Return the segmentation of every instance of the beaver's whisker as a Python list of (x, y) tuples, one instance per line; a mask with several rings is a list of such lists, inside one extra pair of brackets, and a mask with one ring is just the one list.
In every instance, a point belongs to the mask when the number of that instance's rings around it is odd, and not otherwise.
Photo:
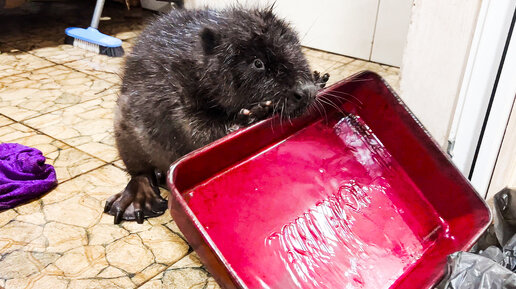
[(328, 93), (326, 94), (328, 94), (332, 93), (331, 94), (335, 95), (335, 96), (340, 94), (341, 95), (348, 96), (352, 98), (358, 102), (361, 104), (359, 105), (363, 105), (363, 102), (361, 101), (356, 97), (349, 93), (344, 92), (340, 91), (332, 91)]
[(341, 113), (342, 115), (346, 115), (346, 113), (338, 106), (330, 100), (323, 97), (319, 97), (319, 98), (322, 102), (327, 104), (331, 106)]

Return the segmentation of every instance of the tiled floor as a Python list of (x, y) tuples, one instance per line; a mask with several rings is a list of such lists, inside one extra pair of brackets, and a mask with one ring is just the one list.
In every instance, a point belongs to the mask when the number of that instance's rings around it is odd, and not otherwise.
[[(102, 213), (105, 198), (123, 189), (128, 179), (114, 147), (112, 124), (112, 110), (117, 96), (123, 59), (101, 56), (63, 44), (65, 27), (73, 25), (87, 26), (92, 8), (90, 2), (50, 3), (42, 2), (20, 9), (0, 13), (3, 23), (10, 23), (0, 33), (0, 141), (19, 143), (40, 149), (57, 171), (60, 186), (40, 199), (14, 209), (0, 213), (0, 287), (11, 288), (146, 288), (219, 288), (199, 261), (168, 214), (145, 221), (142, 226), (132, 222), (114, 226), (112, 217)], [(304, 49), (313, 69), (331, 73), (331, 83), (366, 68), (378, 72), (396, 89), (398, 85), (398, 69), (313, 50)], [(104, 15), (111, 18), (101, 22), (101, 30), (123, 39), (126, 52), (130, 52), (131, 46), (149, 13), (138, 9), (126, 10), (123, 6), (108, 3)]]

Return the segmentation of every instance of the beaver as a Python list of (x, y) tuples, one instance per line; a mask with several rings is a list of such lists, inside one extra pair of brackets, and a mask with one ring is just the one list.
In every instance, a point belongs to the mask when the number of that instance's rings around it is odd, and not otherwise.
[(167, 202), (159, 194), (159, 180), (155, 172), (166, 173), (170, 165), (182, 156), (238, 129), (277, 114), (292, 118), (303, 114), (314, 101), (318, 91), (326, 85), (329, 75), (312, 72), (302, 51), (297, 35), (287, 22), (277, 17), (271, 8), (245, 9), (241, 7), (232, 7), (221, 10), (204, 9), (194, 10), (173, 10), (154, 19), (142, 32), (126, 60), (120, 95), (117, 101), (114, 120), (116, 146), (131, 178), (123, 191), (110, 197), (106, 202), (104, 211), (114, 216), (114, 222), (119, 224), (121, 220), (136, 220), (139, 224), (146, 218), (163, 214), (167, 207)]

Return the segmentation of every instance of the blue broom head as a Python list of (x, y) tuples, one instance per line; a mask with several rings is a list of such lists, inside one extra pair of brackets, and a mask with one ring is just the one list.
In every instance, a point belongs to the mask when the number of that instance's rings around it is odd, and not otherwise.
[(74, 27), (70, 27), (65, 29), (65, 33), (69, 36), (77, 39), (92, 43), (97, 45), (106, 47), (111, 48), (119, 47), (122, 45), (122, 41), (120, 39), (107, 35), (103, 34), (93, 27), (89, 27), (86, 29)]

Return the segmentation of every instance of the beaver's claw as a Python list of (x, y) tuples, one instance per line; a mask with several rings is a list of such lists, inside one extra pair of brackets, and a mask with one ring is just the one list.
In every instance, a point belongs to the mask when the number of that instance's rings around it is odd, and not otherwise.
[(248, 125), (258, 121), (264, 119), (270, 115), (272, 111), (272, 101), (268, 100), (270, 101), (265, 101), (258, 103), (253, 106), (249, 108), (245, 108), (241, 109), (237, 116), (237, 122), (241, 124)]
[(320, 88), (324, 88), (326, 85), (329, 79), (330, 75), (327, 73), (325, 73), (321, 76), (319, 72), (314, 70), (313, 75), (315, 85), (319, 87)]

